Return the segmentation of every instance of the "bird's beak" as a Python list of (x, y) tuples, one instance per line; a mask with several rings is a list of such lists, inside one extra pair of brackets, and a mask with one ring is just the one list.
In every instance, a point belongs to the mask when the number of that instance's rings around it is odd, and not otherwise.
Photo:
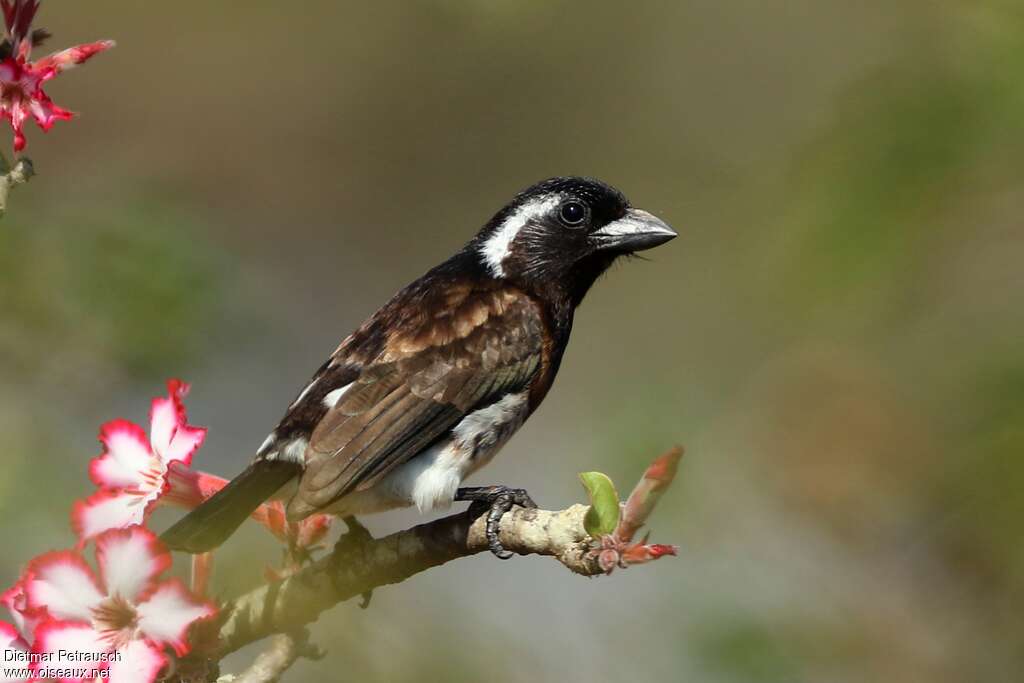
[(678, 236), (676, 232), (658, 217), (639, 209), (629, 209), (623, 217), (608, 224), (590, 234), (589, 238), (595, 249), (612, 251), (633, 252), (654, 248)]

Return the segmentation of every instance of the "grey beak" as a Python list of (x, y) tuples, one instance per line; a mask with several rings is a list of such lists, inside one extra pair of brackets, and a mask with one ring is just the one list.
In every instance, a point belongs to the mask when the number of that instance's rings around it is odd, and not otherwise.
[(629, 209), (625, 216), (604, 226), (591, 234), (589, 238), (596, 249), (629, 252), (639, 251), (654, 248), (678, 236), (676, 232), (658, 217), (639, 209)]

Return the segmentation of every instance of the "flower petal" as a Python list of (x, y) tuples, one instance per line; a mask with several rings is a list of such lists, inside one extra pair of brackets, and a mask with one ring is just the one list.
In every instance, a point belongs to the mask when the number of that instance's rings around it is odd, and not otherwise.
[(180, 581), (173, 579), (161, 584), (138, 605), (139, 628), (143, 635), (156, 643), (171, 645), (179, 656), (186, 654), (190, 648), (187, 639), (188, 628), (194, 621), (212, 616), (216, 613), (216, 609), (211, 603), (203, 602), (191, 595)]
[(196, 470), (189, 469), (180, 460), (168, 464), (166, 476), (168, 487), (162, 500), (163, 503), (174, 505), (188, 509), (193, 509), (222, 489), (230, 482), (226, 479)]
[(91, 619), (91, 609), (105, 597), (91, 569), (78, 553), (70, 551), (58, 551), (45, 554), (31, 561), (26, 571), (25, 588), (30, 608), (45, 609), (52, 618), (87, 621)]
[(6, 622), (0, 621), (0, 647), (8, 648), (21, 639), (18, 630), (12, 625)]
[(188, 426), (183, 400), (189, 389), (189, 385), (176, 379), (172, 379), (167, 382), (168, 396), (153, 398), (150, 416), (151, 420), (150, 434), (153, 450), (166, 462), (177, 459), (188, 465), (193, 452), (200, 446), (206, 435), (206, 429)]
[(187, 465), (191, 462), (191, 458), (194, 453), (202, 444), (206, 438), (207, 429), (182, 424), (176, 431), (167, 449), (163, 453), (165, 461), (180, 461)]
[(110, 489), (129, 488), (134, 488), (144, 485), (145, 479), (141, 471), (127, 468), (109, 453), (105, 453), (89, 461), (89, 477), (97, 486)]
[(255, 511), (251, 515), (253, 519), (262, 524), (276, 537), (282, 541), (287, 541), (287, 531), (288, 523), (286, 518), (283, 504), (279, 501), (270, 500), (257, 507)]
[(25, 590), (25, 579), (20, 579), (0, 596), (0, 601), (8, 610), (14, 623), (26, 639), (30, 641), (34, 638), (34, 632), (37, 625), (45, 616), (45, 610), (29, 608), (27, 596)]
[(157, 680), (158, 675), (167, 663), (167, 658), (162, 651), (143, 640), (135, 640), (119, 651), (120, 657), (115, 661), (111, 662), (109, 670), (109, 682), (114, 683), (151, 683)]
[[(7, 674), (16, 674), (17, 669), (24, 663), (19, 658), (23, 652), (27, 652), (28, 648), (26, 644), (15, 627), (5, 622), (0, 622), (0, 648), (3, 652), (2, 656), (4, 664), (0, 668), (0, 683), (7, 683), (18, 680), (24, 680), (24, 676), (11, 675)], [(9, 671), (8, 667), (13, 667)]]
[(78, 676), (60, 677), (54, 680), (64, 682), (75, 682), (99, 678), (98, 671), (106, 670), (109, 666), (109, 662), (97, 661), (82, 662), (81, 655), (87, 653), (99, 654), (109, 652), (110, 648), (99, 633), (86, 623), (62, 621), (50, 619), (41, 624), (37, 630), (37, 634), (32, 653), (51, 653), (47, 661), (34, 662), (29, 666), (41, 676), (44, 670), (64, 669), (69, 671), (77, 669)]
[(121, 490), (110, 490), (102, 489), (83, 501), (76, 501), (73, 506), (71, 520), (73, 529), (80, 539), (80, 545), (107, 530), (123, 528), (143, 523), (147, 513), (161, 493), (159, 489), (144, 493), (138, 493)]
[(295, 540), (296, 545), (300, 548), (310, 548), (319, 543), (326, 535), (330, 530), (334, 517), (326, 514), (316, 514), (306, 518), (299, 522), (298, 534)]
[(90, 465), (90, 477), (96, 485), (111, 488), (122, 488), (139, 486), (145, 482), (144, 473), (151, 468), (153, 457), (145, 434), (141, 427), (125, 419), (117, 419), (106, 423), (101, 428), (99, 438), (105, 447), (104, 454), (93, 460)]
[(17, 45), (30, 35), (29, 30), (39, 8), (39, 1), (9, 0), (3, 3), (4, 21), (13, 43)]
[(23, 124), (28, 112), (28, 107), (23, 104), (23, 99), (17, 92), (12, 92), (3, 104), (3, 116), (8, 119), (14, 134), (14, 148), (16, 152), (23, 150), (26, 144), (26, 141), (23, 130)]
[(46, 94), (39, 90), (28, 101), (27, 107), (37, 124), (44, 132), (48, 132), (52, 128), (53, 124), (56, 120), (69, 120), (74, 117), (74, 113), (55, 105), (52, 101)]
[(95, 42), (79, 45), (56, 52), (41, 58), (32, 65), (37, 69), (52, 70), (53, 76), (86, 61), (97, 54), (115, 46), (115, 42), (111, 40), (103, 40)]
[(106, 588), (108, 595), (119, 595), (131, 602), (136, 602), (143, 590), (171, 565), (172, 560), (169, 552), (162, 545), (154, 533), (141, 526), (135, 526), (127, 529), (107, 531), (96, 539), (96, 554), (101, 582)]

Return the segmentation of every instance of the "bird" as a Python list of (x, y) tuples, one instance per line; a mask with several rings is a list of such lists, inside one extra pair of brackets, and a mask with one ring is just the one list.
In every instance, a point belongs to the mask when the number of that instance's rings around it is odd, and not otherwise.
[(661, 218), (633, 206), (620, 191), (598, 179), (566, 175), (541, 181), (519, 192), (456, 253), (401, 290), (339, 345), (299, 392), (243, 472), (167, 530), (161, 538), (169, 548), (199, 554), (222, 544), (262, 502), (272, 498), (283, 500), (289, 522), (320, 512), (344, 518), (351, 532), (363, 527), (356, 516), (413, 505), (422, 513), (445, 509), (456, 501), (469, 501), (487, 513), (486, 534), (490, 550), (503, 560), (511, 556), (499, 539), (501, 516), (515, 506), (536, 507), (526, 490), (504, 486), (462, 487), (463, 480), (488, 463), (541, 404), (555, 379), (568, 343), (576, 310), (595, 281), (619, 258), (661, 245), (678, 236)]

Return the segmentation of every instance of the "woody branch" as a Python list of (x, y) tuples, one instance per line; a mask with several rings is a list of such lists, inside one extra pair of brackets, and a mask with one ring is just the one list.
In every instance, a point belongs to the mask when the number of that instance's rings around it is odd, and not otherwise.
[[(310, 564), (287, 577), (262, 585), (224, 606), (220, 619), (196, 640), (211, 644), (197, 649), (180, 666), (180, 680), (190, 680), (187, 673), (216, 671), (219, 659), (251, 643), (273, 636), (267, 649), (241, 678), (224, 680), (273, 681), (309, 650), (305, 637), (295, 640), (308, 624), (333, 605), (386, 585), (400, 583), (432, 567), (488, 550), (486, 519), (470, 510), (359, 544), (340, 544), (333, 553)], [(591, 506), (577, 504), (559, 511), (515, 508), (502, 518), (500, 538), (503, 547), (520, 555), (551, 556), (577, 575), (592, 576), (675, 553), (675, 547), (632, 540), (674, 477), (682, 451), (674, 447), (652, 463), (625, 503), (621, 505), (609, 479), (597, 472), (580, 475), (591, 497)]]
[[(361, 544), (341, 549), (341, 556), (320, 559), (288, 578), (266, 584), (236, 599), (224, 610), (229, 614), (219, 629), (220, 641), (215, 652), (207, 654), (218, 659), (248, 644), (276, 633), (287, 633), (316, 620), (320, 613), (340, 602), (382, 586), (399, 583), (426, 570), (456, 559), (488, 550), (484, 517), (473, 517), (466, 511)], [(591, 550), (592, 543), (583, 523), (588, 506), (574, 505), (564, 510), (556, 511), (516, 508), (503, 516), (500, 537), (504, 547), (518, 554), (552, 556), (575, 573), (590, 576), (603, 572)]]

